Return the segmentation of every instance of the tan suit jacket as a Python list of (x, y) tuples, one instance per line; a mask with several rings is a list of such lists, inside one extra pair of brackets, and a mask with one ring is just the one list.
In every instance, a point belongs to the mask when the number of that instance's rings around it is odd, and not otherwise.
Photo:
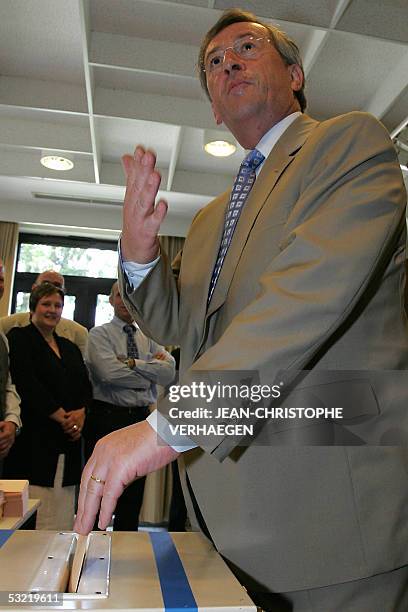
[[(56, 333), (60, 336), (65, 337), (78, 346), (83, 356), (85, 355), (88, 337), (88, 332), (85, 327), (74, 321), (62, 318), (56, 327)], [(0, 318), (0, 331), (6, 334), (14, 327), (24, 327), (30, 324), (30, 314), (26, 312), (24, 313), (17, 313)]]
[[(211, 301), (207, 309), (208, 290), (222, 232), (228, 193), (218, 197), (196, 216), (185, 243), (177, 286), (165, 254), (139, 288), (133, 291), (121, 276), (126, 302), (143, 331), (162, 344), (181, 344), (181, 370), (187, 378), (194, 371), (256, 370), (267, 375), (282, 371), (313, 370), (367, 371), (366, 389), (394, 428), (399, 429), (400, 405), (408, 401), (407, 384), (393, 388), (376, 382), (375, 371), (407, 369), (408, 359), (407, 325), (403, 305), (406, 195), (394, 149), (385, 129), (372, 117), (363, 113), (352, 113), (320, 123), (302, 114), (283, 135), (264, 164), (242, 212)], [(234, 438), (226, 438), (186, 453), (185, 460), (192, 488), (218, 550), (248, 578), (258, 582), (257, 589), (287, 591), (316, 587), (362, 578), (408, 563), (408, 448), (361, 446), (285, 446), (278, 434), (263, 445), (253, 444), (239, 453)]]

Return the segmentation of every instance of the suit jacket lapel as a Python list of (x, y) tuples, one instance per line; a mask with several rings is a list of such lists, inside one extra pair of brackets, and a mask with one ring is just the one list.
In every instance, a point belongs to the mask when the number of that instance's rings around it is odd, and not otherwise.
[[(194, 320), (196, 326), (198, 338), (201, 338), (206, 315), (208, 294), (212, 272), (215, 265), (222, 236), (226, 209), (230, 195), (229, 190), (219, 196), (204, 208), (211, 225), (200, 223), (198, 218), (202, 212), (198, 213), (196, 222), (193, 222), (188, 235), (188, 239), (183, 250), (182, 268), (181, 272), (183, 277), (187, 279), (189, 309), (195, 313)], [(188, 262), (184, 270), (184, 261)]]
[[(300, 115), (283, 134), (265, 161), (245, 204), (238, 222), (215, 289), (207, 311), (207, 317), (218, 309), (225, 300), (231, 281), (252, 227), (267, 198), (275, 186), (277, 181), (286, 168), (293, 160), (297, 151), (302, 147), (310, 132), (318, 123), (305, 115)], [(218, 241), (214, 247), (214, 235), (211, 240), (211, 248), (215, 249), (211, 256), (212, 266), (208, 276), (208, 286), (217, 255), (223, 227), (223, 216), (221, 232), (216, 232)], [(225, 215), (226, 202), (223, 208), (223, 215)], [(214, 219), (214, 223), (219, 220)]]

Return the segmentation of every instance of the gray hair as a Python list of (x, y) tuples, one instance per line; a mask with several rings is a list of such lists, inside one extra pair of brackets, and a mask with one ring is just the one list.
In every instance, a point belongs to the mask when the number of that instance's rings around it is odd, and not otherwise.
[(307, 103), (304, 91), (305, 83), (305, 79), (302, 60), (298, 46), (287, 34), (275, 26), (265, 23), (259, 19), (252, 13), (233, 8), (224, 12), (219, 19), (206, 34), (204, 38), (199, 51), (198, 64), (199, 76), (202, 87), (210, 99), (205, 69), (205, 54), (208, 46), (212, 39), (221, 31), (234, 23), (244, 22), (255, 23), (264, 27), (267, 31), (274, 46), (286, 65), (291, 65), (296, 64), (300, 67), (303, 77), (303, 83), (301, 89), (293, 92), (298, 101), (302, 112), (305, 110)]

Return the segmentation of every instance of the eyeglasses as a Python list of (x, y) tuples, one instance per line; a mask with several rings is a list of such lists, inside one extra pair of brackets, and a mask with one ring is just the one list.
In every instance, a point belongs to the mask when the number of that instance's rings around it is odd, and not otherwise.
[(229, 46), (223, 49), (215, 49), (214, 52), (210, 52), (205, 59), (202, 69), (205, 72), (212, 74), (219, 72), (222, 68), (224, 63), (227, 50), (232, 49), (235, 55), (243, 59), (256, 59), (265, 51), (266, 43), (271, 42), (271, 39), (267, 37), (262, 37), (256, 38), (250, 35), (248, 35), (236, 40), (232, 46)]

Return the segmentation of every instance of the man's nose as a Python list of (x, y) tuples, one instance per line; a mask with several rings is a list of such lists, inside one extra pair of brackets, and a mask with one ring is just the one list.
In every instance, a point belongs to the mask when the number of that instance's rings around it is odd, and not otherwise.
[(223, 69), (228, 72), (232, 70), (238, 70), (242, 69), (243, 62), (241, 57), (236, 53), (232, 47), (227, 47), (224, 52), (223, 65)]

